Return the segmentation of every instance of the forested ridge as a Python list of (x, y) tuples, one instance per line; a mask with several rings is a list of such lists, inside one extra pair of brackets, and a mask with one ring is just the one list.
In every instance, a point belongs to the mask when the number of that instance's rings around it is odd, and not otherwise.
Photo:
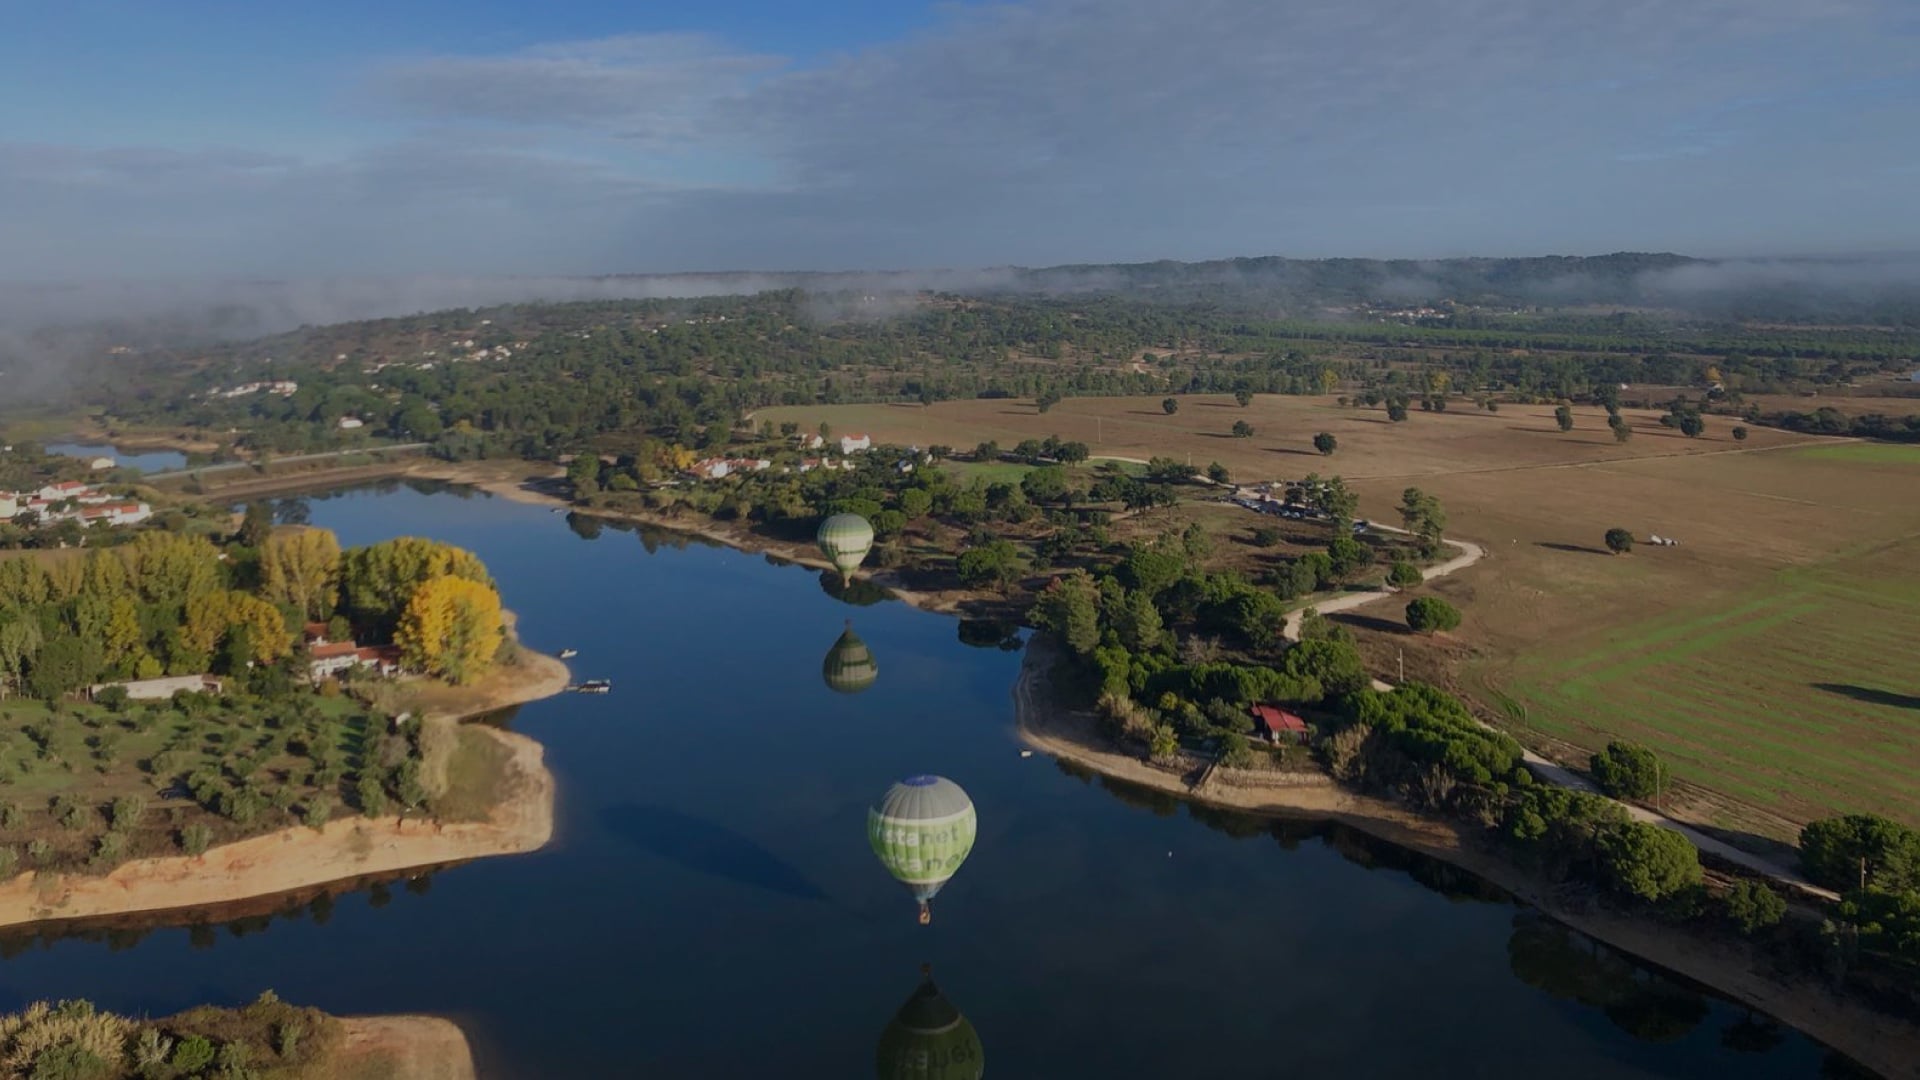
[[(584, 447), (599, 434), (640, 430), (691, 446), (722, 441), (737, 419), (759, 407), (788, 404), (1201, 392), (1325, 393), (1410, 386), (1418, 393), (1442, 392), (1581, 400), (1620, 384), (1765, 393), (1840, 386), (1905, 372), (1920, 354), (1920, 308), (1893, 284), (1844, 290), (1824, 324), (1802, 315), (1834, 290), (1810, 284), (1777, 303), (1760, 299), (1772, 286), (1720, 292), (1695, 287), (1684, 306), (1648, 307), (1663, 275), (1711, 272), (1717, 264), (1670, 255), (1617, 255), (1583, 259), (1448, 260), (1435, 262), (1261, 259), (1006, 271), (962, 293), (878, 287), (878, 291), (822, 291), (849, 278), (802, 275), (808, 286), (700, 299), (518, 304), (313, 327), (245, 343), (134, 353), (72, 386), (70, 401), (121, 423), (195, 429), (215, 440), (237, 433), (242, 450), (294, 452), (387, 441), (434, 441), (447, 456), (504, 455), (546, 458)], [(295, 392), (232, 392), (261, 379), (297, 383)], [(1752, 311), (1733, 313), (1701, 298), (1736, 296)]]

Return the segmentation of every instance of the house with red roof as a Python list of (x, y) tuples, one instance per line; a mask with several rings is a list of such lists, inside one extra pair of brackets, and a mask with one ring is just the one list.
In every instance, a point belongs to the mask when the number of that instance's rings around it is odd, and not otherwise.
[(1310, 739), (1311, 729), (1304, 719), (1293, 713), (1273, 705), (1255, 704), (1251, 709), (1257, 733), (1274, 743), (1290, 742), (1304, 745)]

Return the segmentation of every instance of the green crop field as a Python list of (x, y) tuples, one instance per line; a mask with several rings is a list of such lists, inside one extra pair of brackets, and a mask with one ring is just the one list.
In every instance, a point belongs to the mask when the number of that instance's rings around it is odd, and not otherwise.
[(1589, 748), (1620, 737), (1651, 745), (1671, 763), (1676, 777), (1801, 820), (1837, 811), (1875, 812), (1920, 825), (1920, 664), (1920, 572), (1920, 540), (1911, 539), (1808, 568), (1785, 571), (1732, 601), (1694, 609), (1678, 606), (1652, 618), (1557, 646), (1551, 644), (1518, 660), (1505, 692), (1524, 707), (1524, 725)]

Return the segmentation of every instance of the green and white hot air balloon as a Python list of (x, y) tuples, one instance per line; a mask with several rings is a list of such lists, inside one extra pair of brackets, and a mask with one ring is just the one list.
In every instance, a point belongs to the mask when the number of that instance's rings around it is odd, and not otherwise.
[(870, 523), (858, 514), (839, 513), (827, 517), (820, 526), (816, 537), (818, 545), (844, 579), (850, 578), (852, 573), (857, 570), (872, 547), (875, 534)]
[(908, 887), (919, 904), (919, 920), (923, 926), (931, 921), (930, 903), (970, 854), (978, 830), (975, 808), (967, 793), (951, 780), (931, 775), (918, 775), (894, 784), (868, 816), (868, 831), (871, 848), (893, 877)]
[(879, 1039), (876, 1073), (881, 1080), (981, 1080), (984, 1064), (981, 1042), (971, 1023), (942, 995), (924, 966), (920, 985), (898, 1011)]
[(877, 678), (877, 665), (869, 648), (853, 630), (849, 619), (843, 632), (826, 655), (823, 665), (823, 678), (828, 687), (839, 693), (852, 694), (861, 692), (872, 686)]

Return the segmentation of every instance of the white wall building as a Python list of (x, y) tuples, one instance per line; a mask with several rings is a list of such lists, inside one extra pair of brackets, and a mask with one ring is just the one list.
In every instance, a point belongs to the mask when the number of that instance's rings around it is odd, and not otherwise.
[(843, 455), (870, 450), (873, 444), (870, 436), (863, 433), (854, 433), (841, 436), (838, 441)]

